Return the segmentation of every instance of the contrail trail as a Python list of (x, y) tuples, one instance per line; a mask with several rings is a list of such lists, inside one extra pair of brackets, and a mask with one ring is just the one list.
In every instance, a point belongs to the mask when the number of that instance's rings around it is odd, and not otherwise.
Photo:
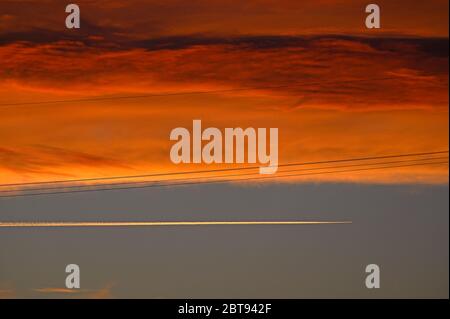
[(337, 224), (351, 224), (353, 221), (172, 221), (161, 221), (157, 222), (143, 221), (141, 222), (138, 221), (134, 222), (0, 222), (0, 227), (18, 228), (19, 227), (126, 227), (133, 226), (131, 227), (144, 226), (202, 226), (225, 225), (314, 225)]

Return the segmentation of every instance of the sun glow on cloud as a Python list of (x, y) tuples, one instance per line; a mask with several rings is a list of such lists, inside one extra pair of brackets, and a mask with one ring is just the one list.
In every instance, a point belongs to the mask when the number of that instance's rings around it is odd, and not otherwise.
[[(229, 23), (219, 27), (201, 15), (191, 15), (191, 19), (169, 29), (161, 20), (150, 30), (141, 26), (147, 19), (138, 12), (148, 12), (144, 1), (131, 1), (127, 5), (114, 1), (101, 1), (107, 11), (118, 20), (115, 26), (101, 14), (94, 21), (88, 12), (84, 32), (76, 36), (58, 31), (52, 17), (42, 21), (39, 29), (29, 27), (22, 16), (15, 15), (19, 3), (7, 2), (8, 15), (1, 18), (1, 24), (21, 26), (19, 34), (0, 32), (0, 182), (9, 183), (203, 169), (204, 165), (174, 166), (169, 157), (171, 142), (168, 135), (174, 127), (189, 127), (194, 119), (201, 119), (205, 125), (219, 128), (232, 127), (279, 127), (280, 163), (441, 150), (448, 149), (448, 39), (435, 36), (448, 36), (439, 22), (422, 21), (428, 28), (409, 29), (409, 19), (387, 17), (388, 31), (396, 31), (395, 38), (385, 31), (370, 37), (363, 36), (352, 19), (338, 19), (349, 23), (324, 23), (328, 16), (319, 8), (340, 6), (343, 16), (352, 16), (354, 10), (339, 1), (315, 1), (287, 1), (282, 12), (268, 10), (272, 1), (261, 7), (256, 4), (241, 10), (255, 12), (241, 26), (240, 32), (233, 32)], [(448, 165), (430, 167), (412, 167), (370, 172), (308, 176), (301, 177), (300, 181), (343, 181), (400, 183), (407, 182), (443, 183), (448, 181)], [(288, 13), (306, 10), (314, 16), (322, 16), (320, 25), (341, 25), (341, 30), (333, 35), (311, 22), (303, 34), (293, 32), (296, 20)], [(199, 1), (194, 12), (224, 7), (223, 1)], [(68, 100), (80, 101), (29, 105), (10, 105), (18, 103)], [(267, 12), (272, 12), (277, 27), (261, 22)], [(170, 6), (155, 1), (152, 15)], [(142, 98), (113, 98), (143, 94), (167, 95)], [(418, 17), (421, 5), (411, 4), (411, 14)], [(446, 4), (440, 0), (428, 4), (437, 10)], [(120, 15), (126, 5), (134, 19)], [(200, 94), (170, 95), (174, 93), (204, 92)], [(106, 98), (102, 100), (84, 101), (90, 98)], [(182, 11), (171, 13), (183, 18)], [(46, 1), (38, 11), (53, 1)], [(207, 26), (215, 32), (205, 33)]]

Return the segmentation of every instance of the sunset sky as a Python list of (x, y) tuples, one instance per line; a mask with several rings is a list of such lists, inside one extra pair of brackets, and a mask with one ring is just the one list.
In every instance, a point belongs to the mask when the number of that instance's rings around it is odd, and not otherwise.
[[(279, 127), (280, 163), (448, 149), (448, 67), (447, 22), (448, 2), (435, 0), (424, 3), (405, 1), (381, 1), (383, 24), (381, 30), (367, 30), (364, 25), (364, 1), (323, 0), (319, 1), (192, 1), (80, 1), (82, 28), (70, 30), (64, 28), (64, 3), (59, 1), (2, 1), (0, 19), (0, 96), (1, 128), (0, 162), (1, 182), (8, 183), (87, 177), (112, 176), (150, 172), (183, 170), (199, 168), (171, 164), (169, 133), (175, 127), (191, 128), (193, 119), (201, 119), (205, 127)], [(446, 182), (447, 167), (416, 167), (385, 172), (321, 176), (312, 179), (340, 180)], [(265, 87), (258, 89), (208, 94), (29, 105), (19, 104), (30, 102), (236, 89)]]
[[(219, 168), (215, 165), (173, 164), (170, 160), (170, 131), (178, 126), (192, 130), (192, 120), (201, 119), (203, 127), (279, 128), (279, 164), (448, 150), (449, 119), (448, 72), (448, 1), (376, 0), (381, 9), (381, 29), (367, 29), (364, 25), (366, 0), (260, 0), (238, 1), (216, 0), (77, 0), (81, 10), (81, 28), (68, 30), (65, 26), (67, 0), (0, 0), (0, 184), (25, 183)], [(371, 247), (396, 270), (401, 271), (403, 264), (390, 253), (383, 254), (383, 248), (395, 241), (399, 250), (409, 245), (401, 232), (382, 230), (387, 238), (375, 245), (376, 231), (386, 225), (373, 220), (378, 212), (409, 233), (424, 226), (424, 234), (436, 234), (425, 241), (414, 238), (424, 255), (448, 269), (448, 244), (435, 245), (433, 238), (448, 240), (448, 229), (441, 228), (448, 220), (448, 163), (444, 165), (414, 166), (380, 170), (294, 177), (280, 180), (272, 185), (245, 185), (244, 194), (261, 194), (265, 203), (240, 198), (231, 184), (199, 192), (195, 187), (188, 187), (184, 193), (172, 190), (178, 206), (149, 206), (146, 197), (171, 203), (168, 193), (139, 193), (117, 197), (69, 197), (53, 201), (51, 196), (40, 199), (0, 199), (1, 221), (66, 219), (71, 220), (105, 218), (118, 207), (112, 217), (120, 221), (131, 217), (123, 202), (136, 200), (133, 219), (165, 218), (168, 207), (173, 207), (173, 219), (193, 217), (198, 208), (210, 213), (220, 198), (225, 199), (222, 215), (213, 213), (207, 218), (227, 219), (228, 212), (237, 218), (258, 217), (257, 212), (270, 219), (275, 210), (286, 218), (305, 217), (294, 213), (301, 208), (312, 218), (351, 219), (360, 222), (371, 237), (362, 243)], [(21, 256), (6, 264), (6, 253), (22, 246), (15, 241), (22, 236), (6, 231), (0, 234), (8, 244), (0, 252), (0, 297), (67, 293), (58, 284), (36, 283), (30, 287), (17, 280), (14, 265), (21, 262)], [(112, 275), (80, 292), (85, 297), (110, 297), (117, 278)], [(422, 203), (431, 203), (437, 218), (432, 221), (419, 218), (402, 227), (410, 211), (419, 217)], [(447, 276), (441, 268), (431, 277), (426, 296), (448, 294), (436, 276)], [(322, 254), (330, 253), (321, 241), (315, 247), (317, 255), (306, 247), (311, 271), (318, 262), (323, 268)], [(391, 212), (399, 210), (394, 217), (371, 208), (367, 216), (361, 213), (365, 208), (362, 198)], [(134, 289), (138, 282), (134, 286), (120, 291), (119, 296), (149, 296), (144, 288)], [(420, 287), (412, 291), (390, 288), (388, 296), (420, 295)], [(292, 256), (292, 268), (283, 278), (287, 283), (302, 257)], [(280, 254), (290, 252), (284, 241), (293, 235), (280, 234)], [(349, 260), (359, 260), (360, 246), (349, 252)], [(332, 199), (316, 210), (312, 199), (321, 202), (323, 197)], [(402, 282), (408, 282), (423, 264), (403, 277)], [(330, 241), (338, 239), (334, 229), (323, 236)], [(198, 206), (189, 198), (206, 199), (205, 206)], [(305, 296), (290, 286), (288, 296)], [(174, 251), (180, 247), (167, 238), (166, 245)], [(355, 287), (349, 296), (367, 296)], [(332, 197), (340, 193), (351, 203), (346, 211), (346, 200)], [(53, 234), (44, 232), (43, 242), (51, 241)], [(142, 239), (139, 234), (130, 236), (131, 244)], [(358, 238), (365, 235), (358, 228), (351, 233)], [(354, 238), (347, 234), (344, 245), (351, 245)], [(92, 267), (101, 271), (103, 263), (97, 260)], [(322, 184), (327, 185), (316, 193), (310, 189)], [(332, 290), (331, 295), (348, 296), (339, 290)], [(194, 272), (202, 270), (192, 263), (187, 266)], [(311, 290), (318, 296), (329, 296), (320, 290)], [(99, 249), (108, 242), (105, 238), (95, 246)], [(301, 205), (296, 200), (299, 195), (294, 191), (303, 192)], [(30, 295), (18, 293), (16, 287), (27, 290)], [(184, 296), (166, 290), (166, 296)], [(214, 242), (222, 247), (225, 236)], [(246, 250), (236, 253), (245, 260)], [(24, 250), (33, 253), (31, 242)], [(220, 168), (236, 167), (236, 163), (224, 165)], [(281, 204), (272, 206), (267, 197)], [(161, 258), (165, 251), (152, 251)], [(239, 279), (247, 276), (236, 269)], [(64, 248), (55, 243), (55, 252)], [(360, 203), (351, 201), (360, 195)], [(197, 296), (207, 291), (199, 288)], [(412, 199), (404, 194), (417, 194)], [(410, 261), (416, 258), (412, 251)], [(249, 268), (256, 265), (248, 261)]]

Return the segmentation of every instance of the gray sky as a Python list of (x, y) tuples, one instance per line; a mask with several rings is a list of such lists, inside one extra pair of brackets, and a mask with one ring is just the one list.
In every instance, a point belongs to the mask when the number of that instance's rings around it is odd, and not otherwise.
[[(58, 228), (0, 229), (0, 292), (5, 296), (36, 297), (199, 298), (258, 298), (361, 297), (365, 298), (394, 297), (431, 297), (448, 298), (448, 205), (448, 186), (332, 184), (268, 184), (264, 185), (209, 185), (126, 191), (117, 191), (0, 199), (1, 221), (98, 221), (151, 220), (155, 221), (202, 220), (353, 220), (351, 225), (279, 226), (227, 226), (120, 228)], [(77, 293), (55, 292), (54, 288), (65, 288), (65, 265), (77, 263), (81, 269), (81, 290)], [(365, 289), (365, 265), (376, 263), (381, 267), (381, 289)]]

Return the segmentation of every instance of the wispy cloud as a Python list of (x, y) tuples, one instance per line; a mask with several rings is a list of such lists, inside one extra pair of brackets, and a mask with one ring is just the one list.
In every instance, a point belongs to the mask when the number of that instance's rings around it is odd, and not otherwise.
[(41, 294), (47, 294), (62, 297), (70, 297), (88, 299), (104, 299), (113, 298), (112, 289), (115, 284), (108, 284), (103, 287), (98, 289), (72, 289), (56, 287), (49, 287), (33, 289), (33, 291)]
[(37, 288), (33, 290), (40, 293), (60, 294), (80, 294), (86, 292), (90, 290), (78, 289), (58, 288), (59, 287), (53, 288), (55, 287), (48, 287), (44, 288)]
[[(1, 122), (0, 174), (3, 183), (54, 179), (64, 175), (80, 178), (175, 170), (168, 156), (171, 144), (167, 137), (171, 129), (181, 126), (189, 128), (195, 118), (202, 119), (205, 126), (223, 127), (280, 127), (280, 162), (332, 159), (338, 155), (353, 156), (439, 150), (448, 144), (448, 34), (441, 32), (441, 19), (447, 21), (443, 9), (449, 2), (437, 0), (420, 4), (408, 2), (408, 16), (395, 23), (385, 19), (383, 25), (397, 26), (395, 36), (388, 32), (366, 34), (351, 25), (344, 25), (342, 30), (321, 30), (318, 25), (324, 25), (323, 9), (339, 9), (338, 21), (327, 21), (327, 25), (340, 25), (346, 21), (361, 25), (363, 1), (346, 2), (341, 0), (262, 2), (197, 1), (193, 3), (177, 1), (83, 1), (83, 28), (76, 33), (60, 29), (65, 13), (61, 4), (57, 10), (54, 1), (28, 1), (31, 13), (44, 15), (33, 27), (28, 26), (26, 12), (16, 21), (24, 2), (8, 0), (3, 14), (22, 27), (0, 31), (0, 100)], [(447, 170), (416, 169), (391, 175), (374, 174), (367, 180), (400, 181), (447, 181)], [(299, 26), (292, 33), (292, 23), (306, 14), (311, 24), (315, 17), (323, 17), (307, 31)], [(432, 31), (421, 28), (417, 19), (426, 7), (432, 13)], [(76, 99), (72, 103), (56, 103), (22, 106), (22, 102), (40, 102)], [(113, 99), (146, 94), (162, 95), (150, 98)], [(416, 22), (408, 37), (404, 33), (412, 19)], [(175, 18), (162, 22), (158, 18), (162, 12)], [(173, 93), (206, 92), (222, 91), (206, 94), (169, 95)], [(95, 10), (95, 20), (89, 11), (101, 3), (103, 11)], [(80, 101), (80, 99), (105, 97), (109, 100)], [(239, 24), (230, 18), (240, 11)], [(382, 1), (383, 7), (389, 7), (393, 1)], [(219, 25), (209, 21), (212, 12)], [(272, 27), (267, 21), (274, 21), (281, 29)]]
[(12, 289), (0, 289), (0, 299), (13, 299), (17, 297), (16, 291)]
[[(81, 167), (94, 167), (98, 168), (103, 167), (112, 167), (130, 169), (130, 166), (123, 164), (116, 160), (96, 155), (89, 154), (85, 152), (75, 151), (63, 148), (44, 145), (34, 145), (15, 149), (5, 148), (0, 148), (0, 166), (11, 171), (33, 174), (50, 174), (62, 176), (70, 176), (70, 174), (62, 172), (58, 172), (58, 167), (69, 164)], [(51, 167), (54, 169), (47, 169), (43, 167)]]
[[(112, 30), (117, 34), (138, 38), (153, 37), (164, 35), (202, 33), (207, 32), (219, 34), (265, 34), (269, 33), (286, 34), (335, 32), (344, 33), (362, 33), (366, 32), (361, 22), (364, 18), (364, 11), (367, 1), (361, 0), (346, 1), (342, 0), (256, 0), (248, 1), (202, 0), (188, 2), (181, 0), (131, 0), (127, 1), (107, 0), (92, 1), (88, 0), (80, 0), (76, 3), (82, 8), (82, 25), (89, 29), (91, 33)], [(445, 20), (448, 16), (448, 0), (430, 0), (425, 2), (402, 0), (393, 1), (385, 0), (376, 1), (387, 13), (383, 18), (383, 27), (378, 33), (448, 35), (448, 24)], [(5, 0), (1, 3), (4, 14), (17, 16), (17, 20), (11, 25), (15, 30), (26, 31), (33, 28), (56, 30), (61, 29), (61, 22), (65, 19), (64, 4), (57, 0), (37, 0), (17, 1)], [(95, 28), (91, 22), (95, 20)], [(37, 15), (41, 19), (34, 19)]]
[[(309, 37), (237, 37), (233, 38), (173, 37), (123, 44), (123, 48), (106, 49), (81, 42), (59, 41), (42, 44), (11, 44), (0, 47), (2, 86), (6, 88), (61, 94), (70, 97), (75, 89), (79, 97), (106, 94), (158, 93), (290, 85), (294, 86), (226, 94), (281, 98), (287, 106), (292, 104), (291, 98), (303, 97), (303, 105), (336, 107), (356, 109), (377, 108), (393, 108), (417, 106), (426, 107), (446, 107), (448, 99), (446, 89), (448, 82), (448, 48), (446, 39), (404, 38), (389, 39), (324, 35)], [(379, 82), (380, 77), (392, 79)]]

